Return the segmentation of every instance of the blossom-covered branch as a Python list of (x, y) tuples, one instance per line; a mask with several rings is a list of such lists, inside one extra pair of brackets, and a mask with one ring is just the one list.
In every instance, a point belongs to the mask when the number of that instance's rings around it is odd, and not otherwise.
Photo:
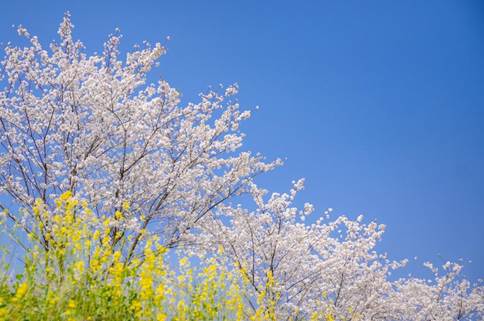
[(239, 151), (244, 137), (239, 130), (239, 123), (250, 117), (250, 111), (241, 111), (237, 102), (233, 97), (237, 92), (237, 85), (231, 86), (220, 93), (213, 91), (200, 94), (200, 102), (182, 105), (179, 93), (163, 80), (155, 84), (146, 83), (146, 75), (156, 64), (158, 59), (166, 51), (160, 43), (131, 51), (122, 60), (119, 48), (121, 37), (117, 32), (109, 37), (101, 54), (87, 55), (82, 43), (73, 39), (70, 15), (66, 14), (58, 30), (60, 41), (51, 43), (49, 49), (43, 48), (37, 37), (31, 36), (25, 28), (19, 27), (18, 32), (29, 41), (29, 45), (22, 47), (8, 46), (1, 64), (0, 117), (0, 192), (30, 211), (37, 197), (49, 204), (49, 200), (67, 191), (86, 198), (94, 205), (99, 215), (123, 210), (123, 204), (128, 203), (131, 209), (129, 216), (121, 215), (113, 226), (113, 233), (130, 231), (138, 234), (156, 221), (156, 227), (172, 246), (205, 215), (227, 199), (244, 192), (255, 175), (273, 169), (280, 162), (265, 163), (261, 156)]

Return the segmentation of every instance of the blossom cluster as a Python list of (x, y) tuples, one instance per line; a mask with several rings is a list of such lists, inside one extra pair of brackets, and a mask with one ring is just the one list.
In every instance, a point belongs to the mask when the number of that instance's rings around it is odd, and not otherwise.
[(375, 249), (382, 237), (385, 227), (374, 222), (364, 223), (362, 215), (354, 221), (342, 215), (333, 220), (328, 217), (318, 219), (312, 224), (306, 224), (304, 218), (310, 214), (306, 203), (301, 210), (293, 205), (297, 194), (303, 187), (304, 180), (296, 181), (288, 193), (274, 193), (266, 198), (266, 191), (254, 185), (251, 192), (256, 208), (253, 212), (243, 207), (220, 206), (212, 221), (206, 223), (203, 243), (210, 249), (218, 244), (223, 247), (225, 256), (233, 265), (237, 266), (248, 281), (252, 294), (252, 300), (257, 304), (256, 297), (270, 285), (272, 300), (276, 303), (278, 316), (285, 320), (366, 320), (391, 320), (414, 321), (439, 320), (445, 321), (458, 320), (473, 320), (484, 316), (484, 287), (480, 284), (473, 284), (460, 276), (462, 266), (447, 261), (440, 269), (429, 263), (424, 264), (430, 269), (434, 278), (428, 279), (414, 277), (394, 278), (392, 272), (406, 268), (407, 260), (394, 261)]
[[(119, 47), (122, 36), (117, 33), (110, 35), (101, 54), (87, 55), (82, 43), (73, 39), (73, 26), (67, 13), (58, 30), (60, 41), (51, 43), (49, 49), (45, 49), (37, 38), (21, 27), (17, 30), (30, 44), (25, 47), (7, 46), (0, 68), (0, 191), (31, 214), (35, 199), (39, 198), (51, 208), (53, 198), (67, 191), (87, 199), (97, 214), (111, 211), (111, 217), (127, 202), (131, 209), (129, 215), (117, 223), (120, 229), (137, 233), (155, 223), (166, 244), (174, 245), (208, 213), (219, 204), (247, 189), (247, 184), (253, 177), (278, 165), (280, 161), (265, 163), (261, 156), (239, 151), (244, 137), (238, 125), (250, 116), (250, 111), (242, 111), (234, 97), (238, 86), (230, 86), (221, 93), (211, 90), (200, 95), (200, 102), (182, 105), (179, 92), (162, 79), (155, 84), (147, 83), (146, 76), (166, 49), (159, 43), (135, 49), (122, 58)], [(16, 217), (27, 228), (31, 220)]]

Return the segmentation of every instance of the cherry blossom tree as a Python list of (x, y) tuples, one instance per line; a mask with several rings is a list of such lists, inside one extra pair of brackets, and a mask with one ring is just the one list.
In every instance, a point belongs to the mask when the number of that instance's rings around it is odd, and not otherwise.
[(237, 91), (237, 86), (230, 86), (221, 93), (211, 91), (201, 94), (199, 103), (181, 104), (179, 93), (162, 80), (155, 84), (146, 84), (146, 74), (156, 65), (157, 59), (166, 51), (160, 43), (135, 49), (122, 60), (119, 49), (121, 36), (117, 33), (109, 37), (101, 54), (87, 55), (82, 43), (73, 39), (70, 15), (66, 14), (58, 30), (60, 43), (52, 42), (49, 49), (44, 49), (38, 39), (21, 26), (17, 32), (31, 43), (25, 47), (7, 46), (1, 65), (0, 118), (0, 190), (26, 209), (31, 209), (36, 197), (49, 204), (50, 200), (68, 190), (86, 199), (96, 207), (98, 213), (113, 215), (129, 206), (129, 213), (112, 232), (149, 228), (154, 221), (167, 246), (172, 246), (204, 216), (226, 200), (245, 191), (248, 183), (258, 174), (273, 169), (280, 161), (265, 163), (261, 156), (239, 151), (244, 137), (239, 130), (239, 123), (250, 116), (250, 111), (241, 111), (233, 96)]
[[(202, 243), (211, 248), (221, 244), (225, 257), (244, 274), (252, 290), (253, 306), (257, 304), (255, 300), (263, 290), (277, 304), (279, 317), (284, 320), (307, 320), (312, 317), (316, 320), (398, 320), (406, 321), (451, 320), (473, 320), (484, 317), (484, 288), (481, 284), (474, 285), (460, 276), (462, 266), (447, 261), (440, 270), (429, 263), (424, 264), (433, 272), (433, 279), (410, 278), (392, 279), (392, 271), (406, 267), (407, 260), (391, 261), (386, 254), (378, 253), (375, 247), (382, 237), (385, 226), (372, 222), (365, 224), (361, 215), (355, 221), (343, 216), (330, 220), (330, 209), (312, 224), (305, 224), (306, 217), (312, 213), (313, 205), (306, 203), (301, 210), (293, 205), (296, 195), (303, 187), (303, 179), (295, 182), (289, 193), (273, 193), (267, 198), (267, 191), (253, 185), (251, 192), (256, 208), (254, 212), (242, 207), (221, 206), (217, 209), (214, 220), (205, 226), (206, 238)], [(212, 228), (218, 221), (218, 228)]]
[[(164, 80), (153, 83), (147, 82), (147, 75), (166, 51), (160, 43), (136, 47), (123, 58), (119, 49), (121, 36), (117, 31), (107, 39), (101, 54), (88, 54), (82, 43), (74, 39), (70, 15), (66, 14), (58, 30), (60, 40), (46, 48), (22, 26), (17, 32), (29, 42), (25, 47), (8, 45), (0, 65), (0, 191), (3, 211), (13, 202), (22, 208), (20, 214), (5, 212), (12, 221), (29, 231), (30, 218), (36, 199), (55, 209), (52, 199), (68, 191), (93, 205), (98, 216), (112, 217), (111, 235), (113, 243), (128, 239), (131, 245), (124, 255), (127, 262), (136, 254), (143, 232), (158, 233), (165, 247), (175, 247), (203, 258), (218, 255), (242, 274), (250, 290), (247, 299), (256, 310), (262, 303), (258, 298), (274, 303), (279, 320), (400, 320), (411, 321), (482, 320), (484, 313), (484, 288), (460, 277), (461, 266), (448, 262), (439, 269), (427, 264), (434, 276), (431, 280), (416, 278), (392, 278), (392, 271), (405, 268), (406, 260), (394, 261), (375, 249), (384, 232), (384, 226), (373, 222), (364, 223), (362, 216), (352, 220), (343, 216), (333, 219), (323, 216), (311, 224), (306, 223), (306, 217), (313, 214), (313, 206), (306, 202), (301, 210), (294, 205), (296, 195), (304, 186), (304, 180), (295, 181), (289, 192), (271, 194), (256, 184), (255, 177), (280, 165), (280, 160), (266, 162), (262, 156), (241, 150), (244, 136), (239, 129), (240, 123), (250, 117), (250, 111), (241, 111), (235, 97), (238, 90), (236, 85), (201, 93), (197, 103), (182, 103), (179, 93)], [(243, 194), (251, 196), (254, 206), (236, 205), (235, 198)], [(42, 225), (42, 233), (49, 234), (49, 225)], [(48, 237), (41, 244), (48, 248)]]

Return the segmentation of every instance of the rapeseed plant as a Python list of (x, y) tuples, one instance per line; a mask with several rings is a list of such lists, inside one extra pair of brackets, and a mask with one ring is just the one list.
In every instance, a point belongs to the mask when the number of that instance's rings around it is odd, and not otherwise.
[[(181, 257), (178, 261), (178, 266), (173, 268), (165, 262), (168, 253), (155, 236), (144, 230), (142, 240), (144, 245), (142, 251), (130, 260), (126, 260), (126, 250), (121, 239), (128, 236), (113, 232), (114, 220), (121, 221), (129, 210), (129, 204), (123, 201), (122, 210), (112, 219), (95, 215), (86, 202), (77, 200), (69, 191), (55, 200), (56, 210), (51, 213), (40, 199), (36, 201), (33, 210), (35, 220), (34, 229), (28, 233), (28, 243), (25, 247), (22, 273), (13, 278), (5, 274), (0, 281), (0, 321), (30, 320), (73, 321), (97, 320), (104, 321), (130, 320), (137, 321), (190, 321), (235, 320), (276, 321), (274, 299), (275, 292), (271, 289), (275, 283), (272, 275), (268, 273), (268, 286), (258, 297), (258, 307), (255, 311), (247, 303), (244, 276), (236, 269), (232, 269), (215, 258), (209, 259), (206, 264), (191, 265), (189, 257)], [(13, 234), (19, 231), (3, 225)]]

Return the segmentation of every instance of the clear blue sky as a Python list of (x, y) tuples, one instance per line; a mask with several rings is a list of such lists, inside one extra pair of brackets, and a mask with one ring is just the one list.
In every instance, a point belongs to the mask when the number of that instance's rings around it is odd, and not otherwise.
[(0, 42), (16, 39), (11, 24), (23, 24), (45, 41), (53, 39), (63, 12), (70, 9), (76, 26), (75, 35), (83, 40), (90, 50), (99, 50), (107, 34), (119, 26), (124, 36), (125, 48), (144, 40), (155, 41), (171, 35), (167, 54), (153, 76), (162, 75), (190, 99), (209, 85), (238, 82), (241, 88), (240, 101), (246, 107), (262, 106), (243, 130), (248, 134), (247, 147), (271, 157), (287, 157), (286, 165), (262, 180), (266, 186), (279, 191), (287, 189), (292, 179), (307, 177), (307, 188), (300, 201), (312, 201), (319, 211), (332, 206), (337, 214), (346, 214), (353, 217), (361, 213), (388, 225), (382, 248), (396, 258), (416, 256), (434, 261), (463, 258), (473, 261), (463, 271), (474, 280), (484, 275), (484, 3), (480, 1), (237, 1), (41, 1), (4, 1), (0, 14)]

